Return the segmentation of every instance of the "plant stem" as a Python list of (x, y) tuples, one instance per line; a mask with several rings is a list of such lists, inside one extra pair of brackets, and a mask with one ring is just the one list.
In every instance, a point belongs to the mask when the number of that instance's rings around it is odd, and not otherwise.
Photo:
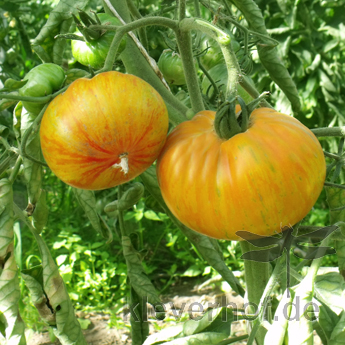
[(315, 136), (320, 137), (326, 137), (341, 136), (341, 137), (345, 136), (345, 126), (341, 126), (343, 127), (331, 127), (317, 128), (311, 129)]
[[(244, 261), (245, 273), (245, 278), (247, 290), (248, 298), (249, 302), (254, 304), (259, 307), (261, 298), (269, 280), (269, 270), (270, 266), (269, 262), (259, 262), (246, 260)], [(243, 254), (249, 251), (256, 250), (257, 248), (248, 242), (242, 240), (240, 243)], [(263, 345), (266, 331), (263, 327), (259, 327), (261, 328), (258, 330), (256, 338), (258, 345)]]
[(327, 186), (341, 189), (345, 189), (345, 185), (337, 184), (328, 182), (324, 182), (324, 185)]
[[(143, 27), (138, 30), (140, 41), (146, 50), (149, 50), (149, 46), (146, 31), (147, 30)], [(132, 0), (127, 0), (127, 4), (129, 9), (131, 13), (134, 18), (138, 19), (142, 18), (142, 17), (139, 11)]]
[(13, 183), (17, 176), (19, 172), (22, 162), (22, 157), (20, 156), (19, 155), (16, 161), (15, 166), (14, 166), (10, 176), (9, 179), (10, 182)]
[[(125, 227), (124, 225), (123, 212), (122, 210), (118, 209), (118, 217), (119, 227), (120, 229), (121, 237), (126, 236)], [(118, 200), (121, 200), (122, 192), (122, 185), (120, 185), (116, 188), (118, 188)]]
[[(121, 54), (121, 58), (125, 66), (127, 73), (133, 74), (141, 78), (153, 86), (160, 94), (164, 100), (168, 108), (170, 121), (176, 125), (186, 120), (186, 115), (189, 109), (173, 95), (171, 93), (164, 85), (154, 69), (154, 68), (142, 54), (135, 42), (132, 39), (128, 38), (125, 50)], [(104, 6), (106, 12), (115, 15), (114, 8), (118, 13), (126, 22), (130, 22), (130, 13), (125, 0), (103, 0)], [(158, 67), (156, 71), (159, 71)]]
[(186, 4), (185, 0), (177, 0), (178, 6), (178, 20), (180, 21), (184, 19), (186, 15)]
[(194, 61), (195, 61), (192, 50), (192, 43), (190, 31), (178, 30), (176, 33), (176, 37), (185, 75), (187, 87), (191, 102), (193, 112), (196, 113), (205, 109), (199, 83), (199, 81)]

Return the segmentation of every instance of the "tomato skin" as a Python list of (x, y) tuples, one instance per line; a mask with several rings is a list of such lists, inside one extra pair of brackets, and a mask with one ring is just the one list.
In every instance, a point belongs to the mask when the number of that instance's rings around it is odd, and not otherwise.
[[(90, 66), (95, 69), (99, 69), (103, 67), (110, 46), (114, 37), (115, 33), (114, 31), (108, 31), (98, 39), (91, 42), (85, 42), (77, 40), (71, 40), (72, 55), (81, 64), (86, 66)], [(104, 25), (121, 25), (120, 21), (115, 17), (101, 12), (98, 16), (103, 26)], [(118, 55), (123, 51), (126, 45), (126, 41), (127, 40), (123, 39), (118, 50)]]
[[(47, 164), (56, 175), (67, 184), (79, 188), (93, 190), (99, 190), (109, 188), (126, 182), (137, 176), (149, 167), (156, 159), (165, 141), (168, 128), (168, 114), (164, 101), (155, 89), (141, 79), (132, 75), (112, 71), (99, 74), (91, 79), (82, 78), (73, 82), (64, 94), (58, 95), (49, 105), (43, 117), (40, 130), (41, 148)], [(128, 158), (128, 173), (116, 165), (120, 163), (122, 153)]]
[[(63, 69), (59, 66), (55, 64), (51, 63), (45, 63), (35, 67), (27, 73), (23, 80), (29, 80), (19, 91), (19, 95), (27, 97), (43, 97), (51, 94), (55, 91), (59, 90), (62, 86), (65, 79), (65, 73)], [(23, 105), (27, 111), (31, 113), (37, 115), (42, 109), (45, 103), (37, 103), (22, 101)]]
[[(165, 79), (169, 84), (176, 85), (185, 85), (186, 81), (183, 68), (182, 60), (179, 54), (175, 52), (170, 49), (165, 49), (162, 53), (158, 61), (158, 66), (163, 75)], [(196, 60), (195, 62), (195, 66), (198, 67)]]
[(319, 142), (310, 130), (294, 118), (267, 108), (259, 108), (252, 113), (248, 130), (227, 140), (222, 140), (217, 136), (213, 126), (215, 111), (201, 111), (192, 120), (181, 123), (171, 132), (157, 161), (157, 176), (164, 200), (171, 211), (183, 224), (198, 232), (214, 238), (233, 240), (241, 240), (236, 235), (236, 231), (243, 230), (257, 235), (268, 236), (278, 232), (286, 225), (293, 225), (305, 217), (316, 201), (323, 187), (326, 170), (324, 155)]

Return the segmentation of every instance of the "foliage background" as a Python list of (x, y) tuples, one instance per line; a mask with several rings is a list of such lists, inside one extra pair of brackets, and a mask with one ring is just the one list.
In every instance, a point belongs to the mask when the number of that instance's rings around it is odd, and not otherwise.
[[(294, 116), (310, 128), (326, 126), (343, 126), (345, 110), (344, 100), (345, 48), (345, 31), (342, 10), (345, 6), (345, 1), (317, 0), (292, 1), (274, 0), (257, 0), (257, 4), (263, 12), (269, 33), (280, 43), (278, 47), (279, 55), (289, 70), (297, 86), (302, 103), (302, 110)], [(126, 284), (126, 267), (121, 252), (119, 237), (115, 234), (113, 243), (108, 244), (95, 232), (69, 187), (62, 183), (48, 169), (44, 175), (44, 188), (47, 192), (50, 212), (48, 224), (43, 232), (43, 236), (58, 264), (76, 309), (118, 312), (116, 304), (122, 302), (128, 292)], [(201, 281), (218, 274), (206, 264), (198, 252), (151, 199), (149, 195), (145, 195), (140, 202), (127, 212), (125, 218), (135, 238), (148, 275), (161, 293), (168, 291), (170, 285), (177, 284), (182, 280), (197, 278)], [(7, 78), (20, 79), (41, 60), (31, 50), (30, 44), (46, 21), (51, 10), (58, 1), (1, 1), (0, 17), (2, 24), (0, 30), (0, 79), (3, 83)], [(253, 79), (259, 91), (271, 91), (270, 102), (280, 111), (291, 114), (291, 107), (283, 93), (271, 80), (259, 61), (256, 51), (251, 50), (253, 69), (249, 74)], [(17, 228), (21, 235), (22, 246), (21, 261), (22, 268), (30, 268), (37, 263), (38, 247), (24, 223), (17, 223)], [(329, 223), (325, 194), (322, 194), (314, 208), (306, 218), (303, 224), (323, 226)], [(227, 264), (233, 271), (242, 270), (239, 246), (234, 242), (219, 241)], [(43, 326), (39, 321), (35, 308), (31, 306), (24, 284), (22, 288), (24, 318), (30, 328), (39, 329)], [(168, 46), (156, 28), (150, 27), (148, 30), (150, 53), (158, 61), (161, 51)], [(142, 15), (164, 10), (173, 5), (172, 1), (146, 1), (136, 1)], [(27, 204), (26, 188), (23, 181), (17, 179), (15, 186), (15, 201), (23, 210)], [(116, 188), (112, 191), (101, 191), (96, 193), (98, 211), (103, 212), (103, 206), (116, 199)], [(12, 128), (12, 109), (1, 111), (0, 124)], [(204, 14), (217, 10), (219, 3), (214, 1), (204, 1), (202, 9)], [(338, 143), (335, 139), (324, 139), (322, 143), (327, 151), (336, 152)], [(324, 266), (337, 265), (334, 257), (325, 257)], [(69, 67), (85, 68), (75, 62), (70, 55), (67, 63)], [(234, 11), (233, 16), (245, 26), (245, 21), (239, 12)], [(113, 228), (115, 222), (103, 213), (105, 221)], [(98, 10), (102, 9), (97, 1), (92, 1), (90, 7)], [(183, 87), (173, 87), (174, 93), (187, 90)], [(117, 62), (117, 69), (123, 70), (122, 62)], [(9, 140), (15, 140), (14, 133), (10, 133)]]

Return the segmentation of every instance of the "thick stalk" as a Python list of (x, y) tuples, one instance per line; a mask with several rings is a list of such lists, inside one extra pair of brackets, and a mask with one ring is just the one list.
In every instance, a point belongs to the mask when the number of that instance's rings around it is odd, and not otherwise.
[(315, 136), (320, 137), (324, 137), (341, 136), (341, 137), (345, 136), (345, 126), (341, 127), (331, 127), (319, 128), (311, 129)]
[(176, 34), (177, 41), (180, 54), (186, 79), (186, 82), (191, 102), (193, 112), (196, 113), (205, 109), (200, 88), (199, 81), (196, 70), (194, 62), (194, 58), (192, 50), (192, 43), (190, 31), (177, 30), (179, 31)]
[(185, 18), (180, 24), (180, 29), (186, 31), (195, 30), (199, 30), (203, 32), (211, 37), (217, 41), (222, 51), (226, 65), (228, 74), (228, 81), (225, 95), (227, 99), (233, 97), (237, 96), (237, 85), (238, 81), (241, 71), (236, 56), (231, 48), (231, 39), (229, 35), (217, 27), (210, 23), (202, 19)]
[[(257, 308), (260, 304), (260, 301), (267, 284), (269, 280), (269, 270), (270, 266), (269, 262), (259, 262), (246, 260), (244, 261), (245, 273), (245, 278), (247, 290), (248, 298), (249, 302), (254, 304)], [(266, 329), (261, 326), (256, 335), (256, 340), (259, 345), (264, 345), (264, 338), (266, 333)], [(250, 242), (242, 241), (240, 243), (243, 254), (249, 251), (256, 250), (258, 249), (249, 243)]]

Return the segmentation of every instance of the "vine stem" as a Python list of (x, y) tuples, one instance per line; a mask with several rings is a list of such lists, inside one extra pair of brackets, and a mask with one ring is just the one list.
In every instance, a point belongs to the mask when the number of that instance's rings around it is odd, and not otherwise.
[[(125, 227), (124, 225), (123, 212), (121, 209), (118, 209), (118, 219), (119, 225), (121, 236), (121, 237), (126, 236)], [(119, 185), (118, 188), (118, 200), (121, 200), (122, 194), (122, 185)]]
[(237, 93), (237, 85), (241, 72), (236, 56), (232, 50), (231, 45), (231, 40), (230, 36), (219, 28), (212, 24), (202, 19), (196, 18), (187, 18), (180, 22), (180, 29), (188, 31), (193, 30), (198, 30), (203, 32), (212, 38), (217, 41), (222, 51), (226, 65), (228, 74), (228, 81), (226, 89), (226, 98), (236, 97)]
[(13, 183), (17, 176), (19, 172), (22, 162), (22, 157), (20, 156), (18, 156), (15, 164), (11, 173), (10, 178), (9, 176), (9, 180), (13, 185)]
[(345, 135), (345, 126), (341, 126), (343, 127), (329, 127), (317, 128), (311, 129), (315, 136), (320, 137), (328, 137), (339, 136), (344, 137)]

